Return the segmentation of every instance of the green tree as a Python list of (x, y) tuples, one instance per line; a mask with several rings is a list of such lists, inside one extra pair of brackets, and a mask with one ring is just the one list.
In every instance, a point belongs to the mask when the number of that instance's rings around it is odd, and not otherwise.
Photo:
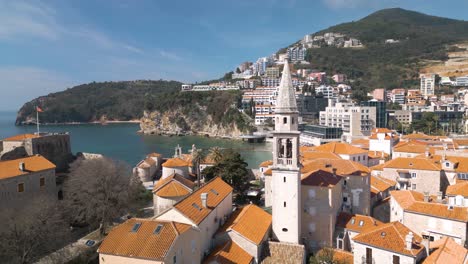
[(420, 132), (423, 132), (427, 134), (436, 134), (440, 133), (441, 126), (439, 122), (438, 117), (437, 115), (431, 112), (424, 112), (420, 120), (413, 120), (412, 125), (412, 130)]
[(233, 187), (236, 194), (242, 196), (249, 186), (249, 173), (247, 167), (247, 163), (243, 159), (239, 153), (230, 149), (223, 151), (223, 158), (213, 166), (204, 169), (202, 173), (204, 174), (206, 180), (210, 180), (218, 176), (228, 183)]
[(223, 154), (221, 148), (220, 148), (216, 146), (211, 148), (210, 148), (209, 152), (209, 156), (212, 158), (215, 163), (219, 163), (223, 158)]

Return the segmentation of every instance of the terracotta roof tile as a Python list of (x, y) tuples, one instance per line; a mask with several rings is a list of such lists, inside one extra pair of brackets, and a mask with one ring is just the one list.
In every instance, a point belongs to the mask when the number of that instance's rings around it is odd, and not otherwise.
[(370, 216), (368, 216), (357, 214), (354, 215), (345, 213), (341, 213), (337, 216), (337, 220), (336, 225), (340, 227), (345, 228), (352, 231), (360, 233), (366, 231), (368, 231), (379, 226), (383, 224), (381, 221), (377, 220)]
[(266, 212), (256, 205), (250, 204), (234, 212), (223, 226), (219, 229), (218, 233), (224, 232), (228, 232), (232, 230), (238, 233), (245, 238), (259, 246), (265, 236), (269, 232), (272, 222), (272, 216)]
[(153, 192), (157, 191), (165, 185), (173, 181), (176, 181), (189, 188), (189, 189), (193, 189), (195, 187), (195, 183), (179, 174), (174, 173), (169, 176), (163, 179), (161, 179), (155, 184), (153, 188)]
[(348, 155), (366, 153), (367, 151), (363, 149), (355, 147), (351, 145), (346, 143), (336, 142), (331, 142), (314, 148), (316, 151), (327, 152), (332, 152), (337, 154), (341, 154)]
[(393, 131), (389, 130), (391, 129), (385, 128), (374, 128), (372, 131), (372, 133), (393, 133)]
[(253, 257), (233, 241), (229, 240), (229, 241), (222, 245), (216, 248), (206, 259), (203, 263), (206, 264), (210, 264), (214, 263), (219, 264), (234, 264), (232, 263), (241, 264), (249, 264), (253, 261)]
[(321, 158), (328, 159), (338, 159), (342, 160), (342, 158), (337, 154), (330, 152), (312, 151), (311, 152), (307, 152), (301, 153), (302, 160), (305, 161)]
[(272, 160), (268, 160), (263, 162), (258, 166), (261, 167), (267, 167), (271, 165), (273, 165), (273, 161)]
[(453, 185), (448, 186), (446, 190), (446, 195), (451, 196), (453, 196), (460, 195), (464, 197), (468, 197), (468, 181), (464, 181), (466, 182), (460, 182)]
[(272, 169), (270, 168), (268, 169), (264, 172), (265, 177), (266, 176), (272, 176)]
[(147, 157), (162, 157), (162, 154), (153, 152), (153, 153), (148, 154)]
[(173, 158), (169, 159), (161, 165), (164, 167), (170, 167), (168, 168), (177, 167), (186, 167), (190, 166), (188, 162), (182, 159), (178, 158)]
[(351, 146), (352, 144), (353, 146), (368, 150), (369, 148), (369, 139), (356, 139), (351, 142)]
[(441, 239), (430, 243), (430, 248), (432, 252), (430, 254), (422, 263), (425, 264), (442, 264), (449, 263), (454, 264), (458, 263), (462, 264), (468, 262), (468, 250), (454, 241), (453, 238), (445, 237)]
[(398, 191), (391, 191), (390, 193), (392, 198), (407, 212), (421, 214), (441, 218), (464, 222), (468, 222), (468, 208), (464, 207), (455, 207), (449, 208), (449, 206), (445, 204), (436, 203), (432, 202), (424, 202), (424, 195), (418, 192), (405, 190)]
[[(22, 175), (26, 175), (30, 173), (42, 171), (47, 170), (55, 169), (56, 167), (55, 165), (42, 156), (38, 155), (12, 160), (4, 161), (0, 161), (0, 179), (4, 179), (18, 176)], [(19, 167), (20, 162), (23, 162), (25, 165), (25, 170), (23, 171), (20, 170)]]
[(428, 159), (424, 158), (410, 158), (398, 157), (398, 158), (390, 160), (384, 164), (384, 169), (386, 168), (403, 169), (426, 170), (433, 171), (441, 171), (441, 170), (440, 164), (438, 165)]
[(3, 139), (2, 141), (21, 141), (32, 138), (37, 138), (41, 136), (34, 134), (19, 134), (21, 135), (17, 135)]
[(351, 175), (362, 176), (366, 176), (370, 173), (370, 169), (360, 163), (348, 160), (338, 159), (325, 159), (322, 158), (318, 159), (310, 160), (304, 162), (301, 171), (304, 174), (318, 170), (329, 171), (327, 172), (332, 172), (335, 167), (337, 176), (347, 176)]
[[(214, 209), (231, 193), (233, 189), (230, 185), (225, 183), (221, 178), (217, 177), (212, 180), (191, 194), (174, 205), (175, 210), (176, 209), (196, 224), (200, 224), (212, 211)], [(204, 208), (201, 203), (201, 199), (200, 196), (203, 192), (208, 194), (207, 203), (207, 208)]]
[[(99, 253), (113, 255), (146, 259), (157, 260), (164, 260), (172, 245), (179, 236), (191, 228), (191, 226), (189, 225), (179, 223), (145, 219), (135, 219), (130, 219), (114, 228), (111, 231), (104, 240), (98, 250)], [(140, 225), (136, 232), (132, 232), (133, 229), (138, 222)], [(156, 228), (161, 225), (160, 233), (156, 234), (155, 233)]]
[(443, 204), (426, 202), (415, 202), (407, 208), (404, 211), (417, 213), (436, 217), (441, 218), (454, 220), (464, 222), (468, 222), (468, 207), (459, 207), (455, 206), (450, 209), (448, 205)]
[(405, 238), (411, 230), (402, 224), (398, 222), (393, 222), (389, 223), (383, 224), (376, 228), (373, 228), (358, 235), (353, 238), (355, 242), (364, 244), (405, 255), (414, 257), (418, 255), (424, 248), (421, 243), (422, 239), (420, 236), (413, 232), (414, 240), (411, 250), (406, 249), (406, 245)]
[(337, 184), (339, 183), (342, 178), (343, 177), (335, 176), (334, 177), (333, 173), (321, 170), (318, 170), (311, 172), (302, 176), (301, 179), (301, 184), (304, 185), (310, 186), (325, 187), (333, 187)]
[(171, 182), (167, 184), (162, 187), (157, 191), (155, 193), (157, 196), (166, 198), (173, 197), (177, 197), (184, 196), (189, 194), (193, 191), (192, 190), (179, 182), (175, 181), (171, 181)]
[[(330, 248), (326, 250), (332, 250), (331, 254), (333, 254), (333, 263), (347, 264), (351, 264), (354, 263), (354, 257), (353, 253), (346, 251), (338, 249), (332, 248), (334, 249)], [(324, 249), (322, 249), (317, 252), (317, 256), (320, 257), (324, 254), (326, 258), (326, 254), (330, 254)]]
[(382, 177), (376, 176), (371, 176), (370, 182), (371, 184), (371, 188), (374, 189), (375, 189), (380, 192), (383, 192), (387, 190), (396, 185), (396, 182)]

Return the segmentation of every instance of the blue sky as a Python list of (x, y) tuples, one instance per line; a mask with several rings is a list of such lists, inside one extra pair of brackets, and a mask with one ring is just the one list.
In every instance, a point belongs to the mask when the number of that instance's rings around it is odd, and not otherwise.
[(79, 84), (95, 81), (146, 79), (168, 79), (190, 82), (218, 78), (241, 62), (268, 55), (308, 34), (342, 22), (357, 20), (379, 9), (390, 7), (400, 7), (440, 16), (468, 20), (468, 1), (464, 0), (241, 0), (157, 0), (91, 0), (69, 1), (54, 0), (46, 1), (0, 0), (0, 110), (17, 110), (23, 103), (36, 97)]

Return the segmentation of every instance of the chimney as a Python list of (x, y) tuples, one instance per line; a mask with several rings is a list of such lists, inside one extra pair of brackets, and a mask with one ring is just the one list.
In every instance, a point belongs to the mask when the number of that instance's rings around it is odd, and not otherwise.
[(201, 193), (201, 197), (202, 207), (207, 208), (207, 203), (208, 193)]
[(19, 165), (19, 170), (21, 171), (25, 171), (25, 163), (24, 162), (20, 162)]
[(407, 236), (406, 234), (405, 240), (406, 244), (406, 249), (408, 250), (412, 250), (412, 246), (414, 238), (414, 236), (412, 232), (409, 232)]
[(430, 156), (429, 147), (426, 147), (425, 154), (425, 155), (428, 159)]
[(442, 192), (440, 191), (438, 192), (437, 193), (437, 202), (440, 203), (442, 202), (443, 196)]
[(336, 177), (337, 168), (336, 170), (336, 168), (332, 168), (333, 176)]
[(429, 199), (430, 197), (428, 192), (424, 192), (424, 202), (429, 202)]
[(424, 239), (422, 240), (422, 244), (425, 248), (426, 256), (429, 256), (430, 254), (430, 242), (429, 237), (428, 239)]

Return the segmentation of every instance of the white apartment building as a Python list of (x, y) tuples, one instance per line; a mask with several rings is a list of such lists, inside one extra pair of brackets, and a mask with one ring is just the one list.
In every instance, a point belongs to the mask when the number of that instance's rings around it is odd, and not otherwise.
[(436, 75), (434, 74), (421, 74), (420, 77), (421, 82), (420, 88), (421, 94), (422, 94), (424, 98), (428, 98), (429, 96), (434, 94), (435, 90), (435, 81)]
[(336, 98), (337, 96), (337, 91), (331, 86), (321, 85), (315, 88), (316, 95), (317, 94), (321, 94), (325, 97), (323, 98)]
[(334, 104), (330, 105), (327, 107), (325, 111), (320, 111), (320, 125), (332, 127), (339, 127), (343, 129), (343, 135), (350, 137), (369, 136), (373, 128), (375, 128), (376, 118), (376, 107), (356, 106), (352, 103), (338, 103)]
[(458, 86), (468, 86), (468, 76), (463, 76), (465, 77), (457, 77), (455, 81), (455, 85)]

